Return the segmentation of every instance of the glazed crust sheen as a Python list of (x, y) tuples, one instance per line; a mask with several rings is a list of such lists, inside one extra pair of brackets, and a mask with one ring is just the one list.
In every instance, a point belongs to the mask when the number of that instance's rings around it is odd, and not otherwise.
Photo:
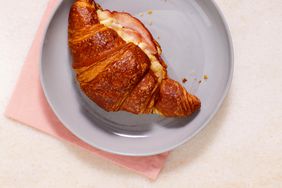
[[(166, 66), (159, 54), (154, 54), (161, 64), (165, 72), (165, 76), (161, 81), (150, 68), (152, 63), (149, 58), (140, 47), (130, 42), (126, 42), (120, 37), (116, 31), (101, 24), (98, 19), (97, 10), (104, 10), (92, 0), (76, 0), (71, 8), (69, 18), (69, 45), (73, 59), (73, 68), (76, 73), (78, 81), (82, 90), (89, 98), (106, 111), (127, 111), (136, 114), (148, 114), (153, 113), (169, 117), (183, 117), (188, 116), (199, 109), (201, 105), (200, 100), (196, 97), (188, 93), (181, 84), (168, 78), (166, 72)], [(148, 31), (153, 42), (155, 49), (160, 47), (153, 39)], [(147, 29), (142, 25), (141, 30)], [(135, 22), (138, 19), (134, 18)]]

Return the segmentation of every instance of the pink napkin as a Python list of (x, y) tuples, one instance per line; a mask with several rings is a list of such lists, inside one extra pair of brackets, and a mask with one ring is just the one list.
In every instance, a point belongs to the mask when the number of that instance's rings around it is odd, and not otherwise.
[(120, 166), (124, 167), (143, 175), (151, 179), (156, 179), (162, 168), (169, 153), (146, 157), (129, 157), (111, 154), (99, 150), (83, 142), (64, 127), (56, 117), (48, 105), (42, 90), (39, 77), (40, 48), (43, 38), (44, 31), (47, 25), (48, 19), (59, 1), (57, 0), (50, 0), (50, 1), (42, 19), (41, 23), (24, 65), (14, 92), (8, 106), (7, 107), (5, 115), (10, 118), (25, 124), (58, 138), (65, 140), (89, 151), (99, 156), (109, 160)]

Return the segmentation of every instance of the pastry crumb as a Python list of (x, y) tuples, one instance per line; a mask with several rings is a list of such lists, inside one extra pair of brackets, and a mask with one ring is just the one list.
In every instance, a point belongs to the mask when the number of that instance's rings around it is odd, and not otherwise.
[(157, 39), (160, 40), (160, 36), (157, 36)]
[(147, 13), (149, 15), (150, 15), (154, 12), (152, 10), (148, 10)]
[(142, 17), (144, 16), (144, 13), (140, 13), (139, 16)]
[(188, 80), (185, 78), (183, 78), (182, 81), (182, 83), (186, 83)]
[(204, 79), (207, 80), (208, 80), (208, 75), (204, 75)]
[(202, 82), (202, 80), (199, 80), (198, 83), (201, 84)]

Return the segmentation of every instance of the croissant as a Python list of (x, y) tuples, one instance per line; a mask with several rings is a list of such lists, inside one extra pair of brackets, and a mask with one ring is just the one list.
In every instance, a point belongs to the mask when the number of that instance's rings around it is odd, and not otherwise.
[(99, 5), (92, 0), (76, 0), (71, 8), (69, 16), (68, 36), (69, 45), (73, 60), (72, 66), (81, 89), (88, 97), (104, 110), (113, 112), (120, 111), (126, 111), (135, 114), (157, 114), (168, 117), (183, 117), (188, 116), (199, 109), (201, 105), (200, 100), (195, 96), (189, 94), (181, 84), (169, 78), (167, 74), (167, 66), (161, 57), (161, 48), (141, 21), (127, 13), (105, 10)]

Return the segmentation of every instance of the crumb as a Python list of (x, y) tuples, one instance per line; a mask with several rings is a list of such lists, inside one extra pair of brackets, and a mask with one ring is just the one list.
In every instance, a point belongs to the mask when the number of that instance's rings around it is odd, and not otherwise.
[(204, 79), (207, 80), (208, 80), (208, 75), (204, 75)]
[(154, 12), (152, 10), (148, 10), (147, 13), (149, 15), (150, 15)]
[(157, 39), (160, 40), (160, 36), (157, 36)]
[(140, 13), (140, 17), (143, 17), (144, 15), (144, 13)]
[(188, 80), (185, 78), (183, 78), (182, 83), (186, 83)]
[(201, 84), (202, 82), (202, 80), (199, 80), (198, 83)]

